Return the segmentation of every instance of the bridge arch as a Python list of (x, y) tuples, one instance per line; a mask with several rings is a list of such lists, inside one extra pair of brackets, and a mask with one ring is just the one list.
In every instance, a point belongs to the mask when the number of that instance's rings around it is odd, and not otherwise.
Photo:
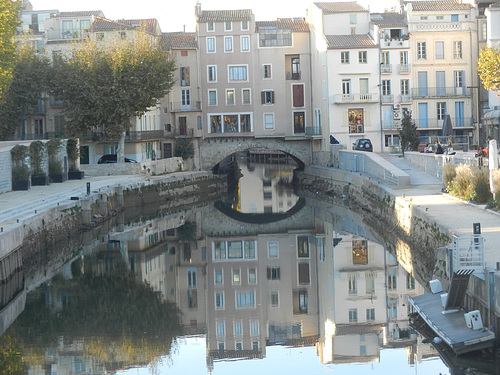
[(298, 162), (299, 166), (308, 165), (312, 163), (312, 144), (309, 139), (291, 140), (285, 140), (282, 138), (258, 138), (231, 137), (223, 138), (219, 137), (217, 138), (205, 138), (200, 146), (200, 166), (202, 170), (210, 170), (226, 157), (238, 152), (242, 152), (250, 149), (263, 148), (281, 151), (289, 155)]

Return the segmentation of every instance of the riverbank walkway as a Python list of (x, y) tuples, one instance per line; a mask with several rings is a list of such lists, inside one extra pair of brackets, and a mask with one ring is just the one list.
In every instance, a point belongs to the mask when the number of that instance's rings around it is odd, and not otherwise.
[[(442, 193), (443, 186), (441, 181), (411, 165), (404, 158), (385, 154), (381, 154), (385, 159), (410, 175), (411, 186), (390, 186), (386, 187), (396, 196), (403, 197), (414, 206), (424, 211), (428, 218), (437, 223), (442, 227), (457, 235), (473, 235), (473, 223), (481, 223), (481, 233), (485, 240), (485, 262), (490, 269), (495, 269), (496, 262), (500, 262), (500, 214), (487, 210), (484, 206), (480, 206), (461, 201), (447, 194)], [(142, 183), (183, 178), (195, 174), (202, 175), (208, 172), (177, 172), (168, 175), (160, 176), (129, 175), (90, 177), (80, 180), (69, 180), (63, 183), (54, 183), (48, 186), (34, 186), (28, 191), (15, 191), (0, 194), (0, 226), (3, 230), (31, 216), (55, 206), (70, 203), (72, 197), (84, 197), (87, 193), (87, 183), (90, 183), (90, 193), (96, 193), (114, 186), (136, 186)]]

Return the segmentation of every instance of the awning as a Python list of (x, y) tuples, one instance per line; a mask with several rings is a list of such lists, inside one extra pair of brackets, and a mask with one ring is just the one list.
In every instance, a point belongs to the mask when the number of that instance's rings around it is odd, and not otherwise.
[(496, 109), (488, 111), (483, 115), (483, 122), (487, 124), (493, 125), (497, 125), (499, 124), (500, 114), (500, 109)]

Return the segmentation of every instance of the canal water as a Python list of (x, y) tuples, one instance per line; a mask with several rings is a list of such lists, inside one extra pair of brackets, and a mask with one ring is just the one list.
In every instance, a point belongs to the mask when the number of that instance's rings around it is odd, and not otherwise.
[(362, 218), (342, 207), (336, 207), (314, 199), (297, 195), (292, 182), (295, 165), (290, 159), (273, 155), (250, 155), (233, 158), (241, 179), (232, 182), (229, 196), (221, 201), (192, 207), (180, 212), (156, 212), (150, 208), (121, 214), (101, 227), (48, 249), (35, 266), (21, 270), (9, 285), (2, 285), (0, 356), (0, 373), (13, 374), (205, 374), (269, 374), (279, 372), (290, 374), (445, 374), (476, 373), (467, 364), (449, 368), (430, 344), (410, 328), (407, 317), (411, 310), (407, 297), (424, 293), (423, 285), (397, 263), (395, 255), (387, 251), (380, 236), (364, 226)]

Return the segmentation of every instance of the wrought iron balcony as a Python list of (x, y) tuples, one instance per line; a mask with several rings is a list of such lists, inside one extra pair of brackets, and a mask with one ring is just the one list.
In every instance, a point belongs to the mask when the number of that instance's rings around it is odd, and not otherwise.
[(466, 89), (465, 87), (420, 87), (416, 88), (412, 88), (411, 93), (413, 98), (434, 97), (468, 97), (472, 97), (471, 91)]

